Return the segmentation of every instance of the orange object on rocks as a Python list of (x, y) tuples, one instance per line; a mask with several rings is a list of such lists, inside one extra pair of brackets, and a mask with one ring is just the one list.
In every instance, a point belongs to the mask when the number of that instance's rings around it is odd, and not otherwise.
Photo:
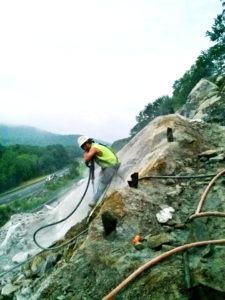
[(134, 246), (137, 242), (140, 242), (141, 236), (140, 238), (140, 234), (139, 234), (135, 236), (133, 240), (133, 242)]

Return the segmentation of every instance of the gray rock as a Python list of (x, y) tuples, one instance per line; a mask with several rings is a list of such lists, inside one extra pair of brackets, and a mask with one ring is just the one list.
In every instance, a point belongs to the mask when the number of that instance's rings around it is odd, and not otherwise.
[(147, 245), (151, 248), (153, 248), (151, 249), (157, 248), (162, 245), (165, 244), (171, 243), (173, 240), (172, 236), (170, 234), (166, 233), (163, 233), (150, 237), (149, 238), (147, 241)]
[(142, 242), (138, 242), (134, 244), (135, 249), (137, 250), (141, 250), (145, 248), (144, 244)]
[(19, 289), (19, 286), (18, 285), (14, 285), (10, 283), (6, 284), (2, 289), (1, 294), (4, 296), (9, 296), (13, 294), (13, 293)]

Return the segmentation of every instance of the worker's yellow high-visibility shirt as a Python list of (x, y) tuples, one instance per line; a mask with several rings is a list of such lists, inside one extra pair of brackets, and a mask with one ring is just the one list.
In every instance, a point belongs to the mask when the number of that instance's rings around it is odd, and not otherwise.
[(95, 162), (100, 166), (103, 168), (104, 168), (108, 167), (113, 166), (119, 163), (118, 159), (115, 153), (106, 146), (96, 143), (92, 143), (91, 147), (94, 148), (98, 149), (102, 154), (101, 156), (97, 155), (95, 157)]

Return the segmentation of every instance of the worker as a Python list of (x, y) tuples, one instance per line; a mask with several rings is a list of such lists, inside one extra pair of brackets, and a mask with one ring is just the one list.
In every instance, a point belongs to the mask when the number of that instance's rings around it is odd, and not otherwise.
[(119, 159), (112, 149), (105, 145), (98, 143), (96, 143), (93, 139), (86, 136), (80, 136), (77, 141), (79, 146), (84, 150), (84, 158), (86, 165), (90, 164), (92, 160), (101, 167), (100, 176), (96, 193), (94, 195), (93, 200), (88, 205), (93, 208), (96, 204), (99, 199), (110, 183), (112, 179), (120, 165)]

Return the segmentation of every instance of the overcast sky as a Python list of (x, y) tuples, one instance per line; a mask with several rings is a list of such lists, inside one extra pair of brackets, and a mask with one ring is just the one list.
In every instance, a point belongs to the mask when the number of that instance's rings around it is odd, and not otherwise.
[(0, 123), (32, 126), (55, 133), (66, 134), (83, 134), (110, 142), (128, 136), (131, 129), (136, 123), (136, 117), (147, 104), (164, 95), (171, 95), (173, 83), (188, 70), (202, 51), (207, 49), (212, 45), (204, 33), (212, 27), (215, 17), (222, 11), (221, 1), (217, 0), (59, 0), (5, 0), (0, 3)]

